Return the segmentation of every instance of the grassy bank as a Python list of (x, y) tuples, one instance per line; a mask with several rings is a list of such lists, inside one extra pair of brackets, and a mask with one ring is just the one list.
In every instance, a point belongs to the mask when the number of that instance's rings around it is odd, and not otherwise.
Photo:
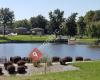
[(53, 41), (54, 37), (54, 35), (46, 35), (42, 36), (28, 35), (24, 35), (10, 36), (6, 35), (4, 38), (1, 34), (0, 39), (0, 43), (9, 43), (9, 42), (13, 43), (14, 41), (14, 43), (21, 42), (43, 42), (47, 40), (49, 41)]
[(84, 38), (82, 39), (77, 39), (77, 42), (80, 43), (94, 43), (97, 39), (88, 38)]
[[(4, 38), (3, 35), (0, 35), (0, 43), (33, 43), (38, 42), (51, 41), (52, 42), (55, 38), (55, 36), (53, 35), (45, 35), (41, 36), (33, 35), (24, 35), (10, 36), (6, 35)], [(94, 43), (97, 39), (88, 38), (78, 39), (77, 37), (76, 42), (80, 44), (83, 43), (83, 44)]]
[(82, 62), (78, 63), (72, 64), (80, 68), (80, 70), (76, 71), (69, 71), (56, 73), (52, 73), (44, 75), (40, 75), (26, 76), (22, 76), (18, 77), (14, 76), (6, 77), (1, 77), (0, 79), (5, 80), (100, 80), (100, 61), (95, 61), (97, 62), (88, 62), (80, 63)]

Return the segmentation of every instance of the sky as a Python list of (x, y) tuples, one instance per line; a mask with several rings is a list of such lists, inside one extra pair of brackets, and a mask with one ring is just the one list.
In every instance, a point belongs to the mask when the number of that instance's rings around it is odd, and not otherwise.
[(64, 17), (66, 18), (72, 14), (72, 13), (77, 12), (78, 14), (78, 16), (83, 16), (85, 15), (87, 11), (93, 10), (97, 10), (100, 9), (100, 0), (0, 0), (0, 8), (10, 8), (10, 10), (14, 11), (15, 16), (15, 20), (17, 20), (26, 19), (24, 18), (29, 19), (31, 17), (36, 16), (40, 14), (41, 14), (48, 19), (49, 19), (49, 17), (48, 12), (52, 11), (58, 8), (59, 9), (63, 11), (64, 11)]

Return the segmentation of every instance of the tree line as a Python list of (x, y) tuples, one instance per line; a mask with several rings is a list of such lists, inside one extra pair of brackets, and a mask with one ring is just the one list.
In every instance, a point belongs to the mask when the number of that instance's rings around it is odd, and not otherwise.
[(62, 11), (59, 9), (53, 10), (55, 11), (51, 11), (47, 14), (49, 15), (49, 20), (48, 20), (43, 16), (41, 14), (37, 16), (34, 16), (29, 19), (26, 19), (15, 21), (14, 11), (12, 11), (8, 8), (1, 8), (0, 11), (0, 25), (3, 26), (4, 26), (4, 35), (5, 33), (5, 28), (9, 26), (12, 30), (13, 29), (20, 27), (24, 27), (28, 29), (29, 30), (33, 28), (40, 28), (44, 29), (44, 33), (47, 34), (55, 34), (56, 36), (59, 35), (66, 35), (71, 37), (74, 36), (78, 35), (79, 36), (82, 38), (82, 37), (86, 36), (100, 39), (100, 10), (94, 10), (96, 11), (91, 10), (86, 13), (85, 16), (81, 16), (77, 19), (76, 20), (78, 13), (73, 13), (67, 18), (64, 17), (64, 11)]

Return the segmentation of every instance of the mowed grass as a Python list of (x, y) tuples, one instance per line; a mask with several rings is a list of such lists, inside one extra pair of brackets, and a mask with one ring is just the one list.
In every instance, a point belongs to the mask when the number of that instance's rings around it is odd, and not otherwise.
[(54, 35), (45, 35), (41, 36), (33, 35), (24, 35), (10, 36), (6, 35), (4, 39), (1, 35), (0, 38), (3, 38), (1, 39), (0, 40), (0, 42), (9, 41), (52, 41), (54, 39)]
[[(41, 36), (37, 35), (24, 35), (10, 36), (6, 35), (4, 39), (3, 35), (0, 35), (0, 43), (7, 42), (26, 42), (24, 41), (29, 42), (33, 42), (31, 41), (35, 42), (38, 41), (36, 42), (41, 41), (39, 42), (43, 41), (41, 42), (48, 41), (53, 41), (55, 39), (55, 35), (45, 35)], [(94, 39), (90, 38), (85, 38), (81, 39), (77, 38), (76, 42), (81, 43), (93, 43), (98, 39), (96, 39), (92, 38)]]
[(98, 40), (96, 39), (92, 38), (94, 39), (90, 38), (86, 38), (88, 39), (84, 38), (82, 39), (78, 39), (77, 42), (88, 43), (94, 43), (94, 42)]
[(26, 76), (19, 76), (21, 77), (17, 76), (12, 76), (6, 77), (2, 77), (0, 80), (100, 80), (100, 61), (97, 61), (93, 62), (82, 62), (71, 64), (80, 68), (80, 70), (74, 71), (70, 71), (55, 73), (51, 73), (44, 75), (40, 75)]

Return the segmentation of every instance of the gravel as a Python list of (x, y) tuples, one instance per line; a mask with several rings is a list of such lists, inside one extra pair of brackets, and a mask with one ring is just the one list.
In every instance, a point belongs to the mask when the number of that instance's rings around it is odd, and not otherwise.
[[(66, 71), (79, 70), (79, 68), (69, 64), (70, 65), (60, 65), (59, 63), (55, 63), (51, 66), (46, 67), (46, 73), (60, 72)], [(22, 76), (23, 75), (30, 76), (34, 74), (36, 75), (39, 74), (45, 74), (45, 67), (44, 66), (40, 67), (38, 67), (38, 68), (33, 66), (33, 64), (27, 64), (25, 65), (29, 68), (26, 69), (27, 73), (25, 74), (17, 74), (15, 75)], [(1, 67), (3, 68), (3, 72), (5, 76), (10, 76), (6, 70), (5, 70), (3, 65), (1, 63), (0, 66)], [(17, 69), (17, 65), (15, 65), (16, 67), (16, 71)]]

